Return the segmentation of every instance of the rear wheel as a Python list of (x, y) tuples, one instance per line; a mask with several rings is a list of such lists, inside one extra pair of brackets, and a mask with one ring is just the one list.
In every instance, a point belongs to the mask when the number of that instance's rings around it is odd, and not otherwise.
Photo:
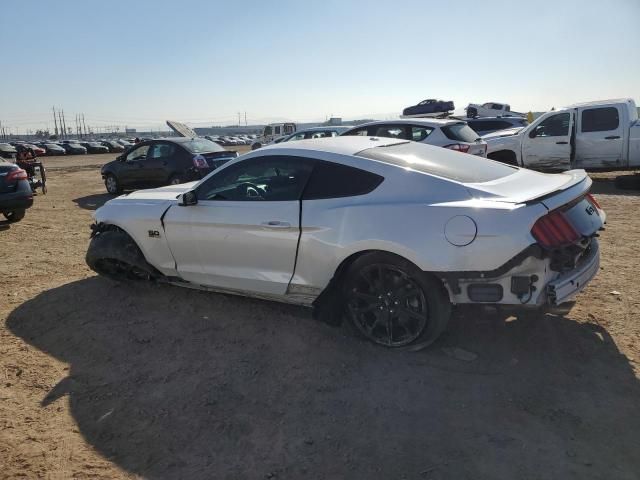
[(506, 151), (501, 151), (493, 152), (487, 155), (487, 158), (503, 163), (508, 165), (517, 166), (517, 160), (516, 156), (514, 152), (504, 150)]
[(409, 261), (395, 255), (382, 252), (373, 252), (356, 259), (346, 273), (343, 290), (348, 320), (362, 336), (375, 343), (389, 347), (401, 347), (412, 345), (424, 347), (432, 343), (445, 328), (450, 315), (451, 305), (443, 286), (438, 280), (423, 272)]
[(116, 194), (120, 194), (122, 191), (121, 187), (116, 177), (112, 174), (107, 174), (106, 178), (105, 179), (105, 185), (107, 192), (114, 195)]
[(26, 211), (25, 209), (18, 209), (20, 210), (15, 210), (3, 213), (4, 216), (8, 222), (13, 223), (17, 222), (21, 220), (25, 217)]

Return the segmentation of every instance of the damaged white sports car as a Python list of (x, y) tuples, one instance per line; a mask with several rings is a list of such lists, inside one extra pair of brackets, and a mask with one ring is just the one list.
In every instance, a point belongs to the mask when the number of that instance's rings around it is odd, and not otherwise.
[(588, 192), (592, 182), (582, 169), (556, 174), (544, 174), (420, 143), (385, 138), (339, 137), (270, 146), (241, 156), (198, 182), (136, 192), (115, 198), (96, 211), (92, 239), (86, 256), (88, 265), (100, 274), (119, 279), (150, 279), (193, 288), (226, 292), (312, 306), (326, 319), (351, 322), (361, 334), (373, 342), (392, 347), (433, 342), (446, 325), (452, 305), (469, 303), (532, 307), (557, 306), (574, 298), (597, 273), (599, 265), (597, 233), (604, 226), (605, 214)]

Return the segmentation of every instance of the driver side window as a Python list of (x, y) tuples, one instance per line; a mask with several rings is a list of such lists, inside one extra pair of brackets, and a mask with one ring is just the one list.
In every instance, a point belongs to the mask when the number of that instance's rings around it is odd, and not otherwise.
[(198, 187), (197, 196), (199, 200), (228, 201), (290, 201), (299, 199), (306, 184), (312, 169), (313, 161), (304, 158), (284, 156), (271, 156), (250, 159), (235, 164), (216, 173)]
[(145, 145), (137, 148), (128, 153), (126, 157), (126, 161), (138, 161), (145, 160), (149, 149), (149, 145)]
[(534, 137), (544, 137), (567, 136), (569, 135), (570, 113), (560, 113), (549, 117), (536, 126), (534, 131), (535, 133)]

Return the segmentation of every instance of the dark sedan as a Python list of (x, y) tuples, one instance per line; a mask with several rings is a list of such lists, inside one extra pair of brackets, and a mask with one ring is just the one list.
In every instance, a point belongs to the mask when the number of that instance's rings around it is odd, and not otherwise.
[(79, 143), (87, 149), (87, 153), (93, 154), (94, 153), (98, 154), (103, 153), (109, 153), (109, 148), (97, 142), (81, 142)]
[(159, 139), (142, 142), (129, 149), (115, 160), (104, 165), (100, 171), (108, 193), (117, 194), (125, 190), (154, 187), (172, 184), (177, 184), (200, 179), (215, 169), (237, 156), (237, 151), (228, 151), (215, 143), (203, 138), (172, 138), (168, 139)]
[(109, 152), (112, 153), (119, 153), (124, 151), (125, 147), (117, 142), (115, 141), (105, 140), (107, 141), (101, 141), (100, 144), (108, 148)]
[(62, 143), (61, 146), (63, 147), (67, 154), (85, 154), (87, 153), (87, 149), (83, 146), (78, 143), (70, 142), (66, 142), (68, 143)]
[(16, 222), (22, 219), (25, 215), (26, 210), (32, 206), (33, 202), (33, 193), (28, 181), (26, 172), (15, 164), (0, 160), (0, 211), (9, 222)]
[(58, 155), (65, 155), (66, 153), (65, 149), (61, 146), (59, 144), (51, 143), (41, 143), (38, 145), (46, 151), (46, 153), (45, 154), (49, 156)]

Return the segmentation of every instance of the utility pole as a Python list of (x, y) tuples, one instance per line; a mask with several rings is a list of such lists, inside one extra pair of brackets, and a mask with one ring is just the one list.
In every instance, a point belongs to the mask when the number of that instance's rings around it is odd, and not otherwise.
[(60, 135), (62, 139), (66, 138), (66, 133), (63, 128), (62, 119), (62, 114), (60, 110), (56, 113), (58, 114), (58, 118), (60, 129)]
[(242, 113), (238, 112), (238, 128), (241, 124), (241, 114)]
[(87, 132), (87, 128), (86, 126), (84, 112), (82, 115), (82, 121), (84, 128), (85, 135), (86, 135), (90, 132)]
[(247, 125), (247, 114), (245, 110), (244, 114), (244, 118), (245, 128)]
[(65, 136), (68, 132), (66, 125), (66, 120), (64, 114), (64, 110), (62, 110), (62, 122), (65, 133)]
[(52, 107), (53, 113), (54, 122), (55, 130), (55, 136), (58, 137), (58, 126), (56, 118), (55, 106)]

